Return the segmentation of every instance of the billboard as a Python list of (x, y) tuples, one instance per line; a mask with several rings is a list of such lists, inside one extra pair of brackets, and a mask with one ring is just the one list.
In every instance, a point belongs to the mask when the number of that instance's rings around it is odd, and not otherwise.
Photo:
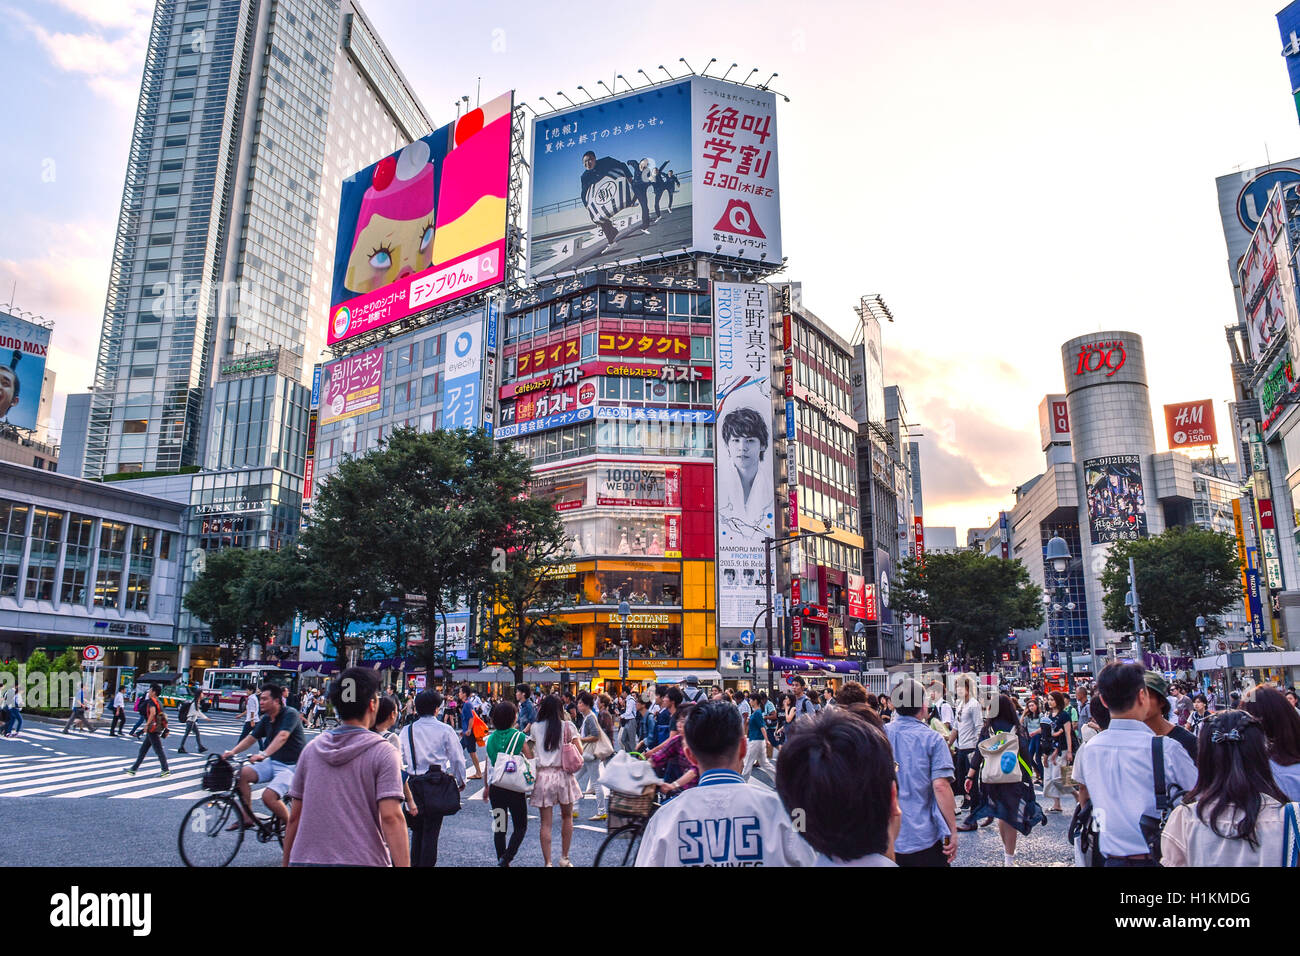
[(717, 588), (718, 625), (725, 627), (749, 627), (755, 618), (756, 603), (765, 603), (765, 541), (775, 535), (775, 504), (771, 378), (771, 321), (767, 285), (718, 283), (714, 288), (715, 413), (720, 425), (716, 460)]
[[(848, 573), (847, 578), (847, 597), (848, 613), (851, 618), (864, 619), (875, 619), (874, 608), (872, 608), (872, 613), (868, 616), (867, 602), (868, 586), (863, 575)], [(874, 587), (871, 594), (874, 600)]]
[(533, 279), (596, 266), (601, 261), (684, 249), (781, 262), (775, 99), (773, 93), (702, 77), (692, 77), (536, 118), (533, 129), (529, 272)]
[(1144, 494), (1139, 455), (1122, 455), (1090, 459), (1083, 462), (1088, 510), (1093, 544), (1141, 538), (1147, 535)]
[(24, 429), (36, 429), (46, 363), (52, 333), (49, 329), (0, 311), (0, 422)]
[(327, 425), (351, 417), (379, 410), (382, 406), (382, 389), (385, 349), (381, 346), (343, 358), (325, 366), (322, 375), (322, 396), (320, 406), (320, 424)]
[(1044, 397), (1039, 407), (1040, 443), (1043, 451), (1055, 443), (1071, 443), (1069, 419), (1068, 403), (1065, 394), (1051, 394)]
[(332, 345), (497, 283), (504, 277), (513, 93), (506, 93), (342, 181), (327, 343)]
[(1176, 450), (1182, 448), (1217, 444), (1217, 436), (1212, 399), (1195, 402), (1165, 405), (1164, 410), (1170, 450)]
[(612, 467), (604, 462), (597, 470), (596, 481), (596, 505), (601, 506), (646, 507), (680, 507), (680, 466), (639, 465), (624, 467)]
[(1269, 166), (1245, 169), (1216, 178), (1221, 221), (1228, 253), (1229, 270), (1234, 282), (1238, 282), (1240, 261), (1245, 254), (1253, 234), (1263, 218), (1273, 188), (1281, 183), (1286, 191), (1286, 198), (1294, 198), (1300, 183), (1300, 157)]
[(1276, 17), (1283, 46), (1282, 51), (1286, 64), (1291, 92), (1296, 106), (1298, 119), (1300, 116), (1300, 0), (1294, 0), (1278, 13)]
[(442, 385), (442, 419), (440, 427), (445, 430), (478, 428), (480, 424), (480, 411), (482, 407), (481, 380), (484, 320), (480, 314), (471, 319), (453, 326), (446, 333), (447, 353)]

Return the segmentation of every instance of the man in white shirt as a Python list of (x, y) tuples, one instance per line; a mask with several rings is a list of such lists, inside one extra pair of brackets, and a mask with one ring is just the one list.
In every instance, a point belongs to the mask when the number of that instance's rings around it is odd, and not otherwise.
[(1108, 867), (1151, 867), (1160, 865), (1152, 857), (1140, 827), (1140, 817), (1157, 815), (1152, 740), (1162, 739), (1166, 784), (1190, 791), (1197, 782), (1197, 770), (1184, 748), (1167, 738), (1157, 738), (1144, 722), (1153, 692), (1146, 687), (1144, 667), (1135, 663), (1115, 663), (1107, 665), (1097, 677), (1097, 692), (1111, 713), (1111, 723), (1080, 750), (1073, 770), (1080, 802), (1091, 798), (1094, 818), (1100, 824), (1100, 849)]
[(636, 866), (804, 866), (814, 864), (816, 853), (797, 833), (778, 795), (767, 788), (747, 785), (741, 775), (746, 747), (738, 711), (725, 701), (707, 701), (696, 706), (685, 724), (686, 757), (701, 770), (700, 783), (661, 807), (646, 827), (636, 859)]
[(261, 714), (259, 694), (254, 690), (250, 689), (245, 701), (244, 714), (245, 722), (238, 741), (242, 741), (250, 733), (260, 720)]
[(125, 722), (125, 694), (120, 684), (113, 697), (111, 706), (113, 713), (110, 724), (109, 736), (122, 736), (122, 732)]

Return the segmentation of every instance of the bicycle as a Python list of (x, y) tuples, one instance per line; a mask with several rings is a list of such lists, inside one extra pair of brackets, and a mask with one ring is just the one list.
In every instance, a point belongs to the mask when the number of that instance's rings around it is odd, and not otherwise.
[[(282, 847), (286, 825), (275, 815), (259, 816), (243, 800), (238, 788), (239, 771), (247, 760), (225, 761), (217, 753), (209, 756), (201, 779), (203, 788), (213, 792), (212, 796), (201, 799), (193, 805), (182, 819), (178, 835), (178, 848), (183, 861), (187, 867), (225, 867), (233, 860), (242, 845), (247, 828), (254, 831), (259, 843), (268, 843), (275, 839)], [(241, 807), (254, 822), (252, 827), (237, 826), (242, 820)]]
[[(634, 864), (642, 835), (658, 804), (658, 783), (643, 788), (638, 795), (611, 790), (607, 812), (607, 824), (608, 834), (597, 851), (593, 867), (608, 866), (626, 867)], [(641, 758), (641, 753), (633, 753), (635, 757)]]

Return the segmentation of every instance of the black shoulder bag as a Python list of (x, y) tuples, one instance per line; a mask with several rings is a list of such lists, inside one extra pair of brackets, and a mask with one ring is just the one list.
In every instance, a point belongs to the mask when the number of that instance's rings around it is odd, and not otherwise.
[(407, 726), (412, 773), (408, 776), (407, 783), (414, 799), (420, 816), (427, 814), (438, 814), (444, 816), (454, 815), (461, 807), (459, 790), (453, 779), (443, 771), (440, 765), (435, 762), (430, 765), (424, 773), (415, 773), (417, 766), (416, 748), (413, 743), (413, 723)]
[(1162, 857), (1161, 838), (1163, 828), (1175, 804), (1177, 798), (1182, 792), (1180, 788), (1170, 788), (1166, 781), (1165, 766), (1163, 755), (1164, 738), (1158, 735), (1153, 737), (1152, 744), (1153, 776), (1156, 801), (1156, 815), (1143, 814), (1139, 821), (1139, 826), (1153, 861), (1159, 863)]

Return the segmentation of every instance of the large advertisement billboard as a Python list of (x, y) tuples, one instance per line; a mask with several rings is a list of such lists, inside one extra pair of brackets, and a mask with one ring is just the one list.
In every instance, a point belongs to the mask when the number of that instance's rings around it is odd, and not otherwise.
[(0, 311), (0, 422), (24, 429), (35, 429), (38, 416), (46, 362), (51, 338), (51, 330)]
[(1279, 184), (1283, 185), (1287, 198), (1294, 197), (1300, 185), (1300, 157), (1270, 166), (1246, 169), (1216, 178), (1222, 226), (1228, 253), (1229, 267), (1234, 283), (1238, 282), (1240, 261), (1245, 254), (1255, 231), (1263, 218), (1272, 190)]
[(1300, 0), (1294, 0), (1276, 15), (1276, 17), (1283, 46), (1282, 52), (1286, 63), (1290, 87), (1297, 111), (1297, 116), (1300, 117)]
[(442, 385), (442, 420), (439, 427), (446, 430), (476, 428), (480, 426), (480, 411), (483, 406), (481, 381), (484, 320), (480, 314), (473, 318), (449, 329), (446, 333), (447, 353)]
[(778, 263), (781, 259), (775, 94), (699, 76), (536, 118), (533, 132), (529, 275), (536, 279), (595, 266), (598, 262), (686, 249)]
[(1217, 434), (1212, 400), (1207, 399), (1200, 401), (1165, 405), (1164, 410), (1170, 450), (1177, 450), (1183, 448), (1217, 444)]
[(382, 406), (382, 388), (384, 368), (384, 348), (380, 346), (339, 360), (325, 366), (322, 375), (322, 395), (320, 407), (320, 424), (327, 425), (351, 417), (379, 410)]
[(717, 589), (718, 625), (725, 627), (751, 627), (759, 606), (766, 602), (765, 538), (775, 537), (775, 505), (771, 376), (771, 320), (767, 287), (763, 285), (718, 283), (714, 287), (715, 412), (719, 431), (716, 465)]
[(328, 337), (330, 346), (497, 283), (504, 277), (513, 93), (506, 93), (348, 178), (342, 183)]
[(1083, 462), (1092, 544), (1142, 538), (1147, 536), (1147, 522), (1139, 455), (1123, 455), (1089, 459)]

